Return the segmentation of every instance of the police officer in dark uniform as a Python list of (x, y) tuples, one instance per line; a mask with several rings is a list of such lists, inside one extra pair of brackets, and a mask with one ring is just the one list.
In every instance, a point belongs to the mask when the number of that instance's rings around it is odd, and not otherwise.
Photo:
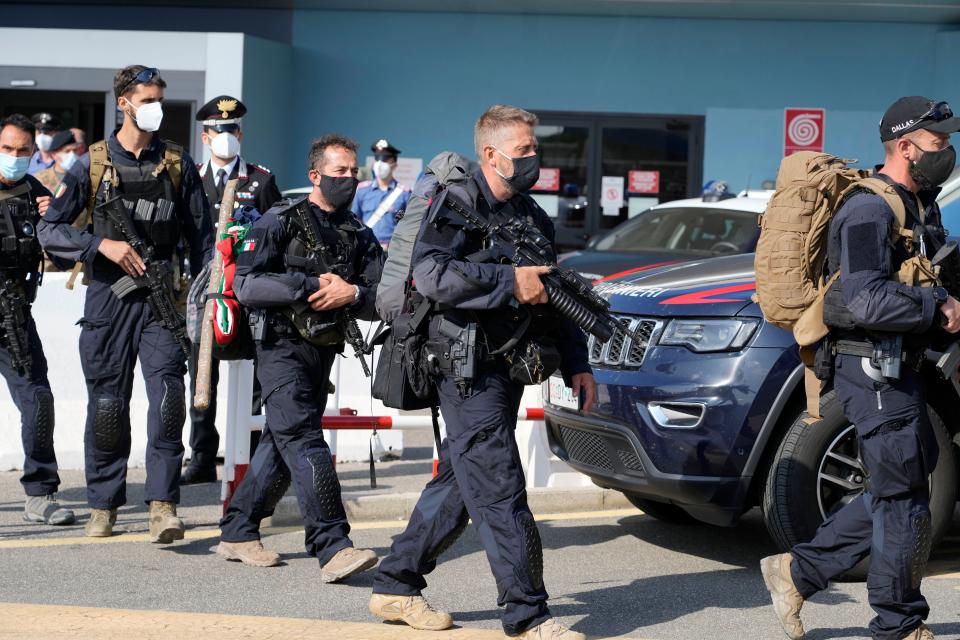
[(862, 462), (868, 474), (866, 491), (827, 520), (809, 543), (795, 546), (790, 553), (763, 559), (761, 568), (783, 628), (791, 638), (803, 638), (804, 630), (799, 615), (802, 603), (870, 554), (871, 559), (867, 585), (870, 604), (876, 614), (869, 627), (876, 640), (932, 640), (934, 633), (923, 624), (930, 610), (919, 588), (932, 543), (928, 479), (938, 461), (938, 444), (927, 415), (923, 378), (919, 371), (926, 350), (941, 325), (949, 333), (960, 331), (960, 304), (940, 286), (913, 286), (897, 275), (905, 263), (926, 259), (944, 238), (936, 200), (939, 188), (953, 170), (957, 158), (948, 136), (960, 129), (960, 122), (945, 103), (914, 96), (899, 99), (886, 112), (879, 126), (887, 157), (875, 175), (892, 188), (905, 207), (907, 236), (894, 233), (894, 212), (883, 197), (870, 191), (856, 191), (847, 197), (831, 223), (828, 249), (830, 275), (839, 272), (839, 278), (826, 295), (824, 317), (836, 357), (833, 372), (834, 386), (847, 417), (856, 426)]
[(35, 298), (39, 281), (42, 252), (35, 233), (35, 226), (38, 220), (38, 201), (49, 200), (50, 194), (27, 170), (34, 147), (35, 130), (31, 121), (21, 114), (14, 114), (0, 121), (0, 221), (7, 234), (0, 243), (0, 297), (3, 301), (0, 311), (3, 335), (0, 339), (0, 372), (6, 381), (11, 396), (21, 414), (21, 434), (25, 456), (22, 483), (26, 496), (24, 520), (61, 526), (74, 522), (73, 512), (60, 506), (55, 498), (60, 481), (53, 443), (54, 427), (54, 400), (47, 377), (47, 364), (35, 323), (30, 312), (30, 304)]
[[(126, 503), (126, 472), (130, 446), (129, 404), (138, 354), (148, 397), (145, 499), (150, 507), (149, 529), (152, 542), (168, 543), (183, 537), (183, 522), (176, 516), (183, 451), (182, 430), (186, 415), (184, 380), (187, 347), (177, 336), (176, 317), (165, 321), (154, 313), (145, 290), (138, 289), (121, 298), (110, 288), (125, 276), (138, 277), (144, 273), (145, 262), (102, 208), (93, 208), (109, 197), (120, 196), (142, 242), (152, 247), (155, 261), (173, 263), (178, 245), (184, 241), (190, 246), (190, 269), (194, 276), (212, 256), (213, 232), (207, 202), (194, 161), (177, 145), (154, 135), (160, 125), (165, 82), (156, 69), (135, 65), (119, 70), (113, 82), (118, 107), (124, 114), (123, 124), (105, 141), (91, 146), (91, 173), (68, 172), (64, 179), (65, 190), (53, 202), (39, 226), (40, 238), (48, 254), (84, 263), (89, 279), (80, 339), (80, 351), (89, 398), (85, 437), (87, 494), (92, 513), (84, 531), (91, 537), (111, 536), (118, 507)], [(93, 209), (92, 228), (71, 226), (81, 213)]]
[[(200, 108), (196, 117), (203, 125), (202, 141), (211, 148), (211, 160), (197, 166), (209, 204), (213, 224), (218, 223), (220, 203), (227, 180), (237, 179), (235, 209), (248, 204), (262, 213), (270, 209), (282, 197), (274, 176), (264, 167), (245, 161), (239, 154), (243, 133), (239, 122), (248, 110), (241, 101), (231, 96), (221, 94)], [(219, 436), (215, 427), (217, 388), (220, 367), (215, 363), (211, 370), (210, 404), (207, 410), (198, 410), (191, 405), (190, 412), (191, 423), (190, 446), (192, 451), (190, 463), (182, 473), (180, 484), (185, 485), (216, 481), (216, 458), (219, 447)], [(193, 344), (189, 364), (191, 383), (190, 397), (194, 396), (196, 381), (196, 367), (199, 345)], [(254, 395), (256, 405), (259, 394), (257, 388)]]
[[(536, 343), (552, 336), (559, 351), (561, 373), (577, 395), (584, 391), (584, 410), (590, 410), (596, 388), (588, 362), (585, 338), (579, 327), (542, 305), (549, 301), (540, 278), (549, 267), (525, 267), (469, 261), (467, 257), (484, 249), (483, 240), (448, 220), (450, 197), (484, 217), (492, 211), (507, 212), (532, 221), (552, 243), (555, 233), (548, 217), (525, 192), (538, 180), (539, 167), (534, 129), (536, 116), (519, 108), (497, 105), (487, 110), (476, 123), (475, 140), (480, 167), (464, 185), (451, 186), (445, 199), (435, 207), (419, 233), (412, 260), (416, 291), (436, 307), (429, 325), (428, 356), (440, 364), (439, 401), (448, 434), (441, 447), (438, 474), (424, 489), (406, 530), (395, 539), (389, 556), (381, 563), (369, 605), (370, 613), (387, 620), (400, 620), (418, 629), (441, 630), (452, 626), (450, 615), (432, 609), (420, 593), (439, 556), (451, 546), (472, 518), (484, 547), (498, 587), (498, 604), (505, 607), (502, 623), (506, 634), (523, 638), (576, 640), (586, 637), (568, 629), (551, 617), (542, 575), (543, 561), (539, 533), (527, 503), (524, 478), (514, 434), (524, 384), (511, 375), (505, 356), (491, 354), (513, 337)], [(444, 365), (444, 353), (464, 353), (466, 338), (451, 342), (448, 337), (471, 325), (476, 322), (475, 371), (471, 379)], [(527, 313), (540, 319), (518, 336)]]
[(259, 378), (266, 412), (266, 425), (246, 474), (237, 489), (222, 520), (219, 555), (255, 566), (275, 566), (280, 556), (263, 548), (258, 535), (260, 522), (272, 512), (292, 480), (305, 523), (307, 552), (320, 561), (322, 582), (337, 582), (376, 564), (374, 551), (353, 548), (337, 475), (321, 426), (332, 364), (344, 345), (342, 318), (345, 311), (367, 320), (375, 317), (374, 298), (383, 263), (382, 249), (370, 230), (362, 225), (349, 209), (357, 184), (356, 143), (332, 133), (313, 142), (308, 159), (308, 176), (314, 188), (309, 197), (282, 201), (252, 225), (241, 246), (233, 288), (240, 303), (257, 310), (263, 330), (255, 329)]

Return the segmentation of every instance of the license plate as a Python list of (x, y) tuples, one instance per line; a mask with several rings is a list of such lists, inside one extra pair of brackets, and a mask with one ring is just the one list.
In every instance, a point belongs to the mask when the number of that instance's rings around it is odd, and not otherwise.
[(579, 409), (579, 400), (571, 388), (566, 386), (562, 378), (557, 376), (551, 376), (548, 380), (548, 402), (554, 405), (576, 411)]

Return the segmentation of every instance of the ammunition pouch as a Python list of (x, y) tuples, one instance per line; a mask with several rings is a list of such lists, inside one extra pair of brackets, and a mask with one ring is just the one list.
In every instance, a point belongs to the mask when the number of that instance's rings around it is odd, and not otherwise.
[(509, 375), (512, 380), (523, 385), (537, 385), (549, 378), (560, 366), (561, 358), (559, 351), (553, 342), (524, 340), (504, 357), (509, 365)]
[(933, 287), (940, 285), (939, 276), (940, 268), (934, 266), (930, 259), (922, 255), (916, 255), (904, 261), (901, 265), (896, 277), (897, 281), (908, 286), (925, 287)]
[(343, 344), (344, 340), (343, 325), (343, 314), (338, 310), (326, 312), (318, 312), (313, 310), (305, 303), (301, 303), (294, 306), (283, 309), (282, 313), (287, 319), (302, 339), (317, 346), (334, 346)]

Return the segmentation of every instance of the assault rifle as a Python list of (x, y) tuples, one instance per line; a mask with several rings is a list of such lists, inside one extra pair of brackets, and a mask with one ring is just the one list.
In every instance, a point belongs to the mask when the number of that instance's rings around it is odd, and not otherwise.
[(172, 332), (186, 357), (190, 358), (190, 343), (187, 335), (185, 321), (177, 309), (175, 295), (173, 289), (173, 270), (169, 261), (160, 260), (154, 257), (154, 247), (143, 240), (135, 228), (126, 205), (121, 196), (109, 197), (111, 191), (107, 190), (108, 198), (97, 208), (102, 210), (144, 262), (144, 274), (140, 276), (125, 275), (110, 287), (120, 300), (140, 289), (148, 289), (148, 301), (155, 316), (162, 325)]
[[(298, 225), (304, 234), (305, 246), (308, 253), (306, 260), (309, 269), (316, 274), (333, 273), (342, 277), (343, 267), (334, 260), (327, 259), (329, 249), (322, 240), (314, 218), (305, 200), (294, 208)], [(344, 339), (352, 348), (355, 356), (359, 361), (366, 377), (371, 377), (371, 372), (364, 356), (372, 353), (373, 348), (367, 344), (353, 314), (345, 307), (333, 310), (340, 314), (342, 319), (340, 328)], [(310, 309), (306, 307), (298, 311), (305, 312)]]
[(626, 326), (610, 315), (608, 302), (593, 291), (592, 285), (573, 270), (559, 267), (553, 259), (554, 251), (551, 243), (536, 226), (524, 219), (502, 213), (491, 212), (490, 218), (483, 218), (448, 193), (445, 204), (461, 220), (450, 220), (455, 224), (462, 224), (466, 230), (476, 231), (491, 241), (491, 247), (466, 258), (472, 262), (490, 262), (511, 263), (515, 266), (549, 266), (552, 270), (541, 277), (550, 303), (560, 314), (576, 323), (584, 332), (592, 335), (603, 344), (609, 340), (617, 329), (630, 334)]
[(32, 371), (28, 327), (30, 305), (20, 285), (12, 279), (7, 278), (0, 289), (0, 325), (3, 331), (5, 345), (10, 354), (12, 367), (21, 375), (27, 378), (31, 377)]

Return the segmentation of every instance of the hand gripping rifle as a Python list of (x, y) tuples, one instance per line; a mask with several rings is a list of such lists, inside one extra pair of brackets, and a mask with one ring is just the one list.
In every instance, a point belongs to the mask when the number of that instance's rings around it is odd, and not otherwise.
[[(317, 274), (330, 273), (341, 275), (339, 266), (336, 262), (327, 259), (328, 247), (321, 241), (319, 230), (306, 202), (302, 202), (294, 208), (297, 223), (304, 235), (305, 244), (308, 254), (307, 261), (311, 263), (312, 271)], [(359, 361), (366, 377), (371, 377), (371, 372), (364, 356), (372, 353), (372, 348), (366, 342), (354, 316), (345, 306), (334, 310), (342, 314), (341, 330), (345, 341), (352, 347), (355, 356)]]
[(553, 259), (554, 253), (552, 244), (535, 225), (519, 217), (492, 212), (488, 219), (483, 218), (448, 193), (445, 204), (459, 220), (450, 220), (455, 224), (462, 224), (465, 229), (478, 232), (491, 241), (491, 247), (468, 257), (470, 262), (489, 262), (511, 263), (515, 266), (549, 266), (552, 270), (541, 277), (551, 305), (561, 315), (575, 322), (584, 332), (592, 335), (602, 343), (608, 342), (617, 329), (629, 334), (627, 327), (609, 314), (609, 303), (594, 292), (590, 283), (572, 270), (559, 267)]
[(106, 193), (107, 198), (98, 208), (102, 210), (144, 262), (145, 267), (144, 274), (139, 276), (124, 275), (111, 286), (111, 290), (121, 299), (140, 289), (148, 289), (148, 301), (157, 320), (166, 328), (172, 332), (186, 358), (190, 358), (190, 344), (186, 331), (185, 320), (177, 309), (173, 286), (173, 269), (168, 261), (159, 260), (154, 257), (154, 247), (146, 243), (136, 231), (128, 210), (121, 196), (112, 196), (112, 190), (108, 185)]
[(10, 355), (12, 367), (20, 374), (29, 379), (32, 373), (32, 367), (28, 333), (29, 311), (30, 305), (22, 288), (17, 282), (10, 278), (6, 278), (0, 288), (0, 328), (2, 328), (5, 345)]

